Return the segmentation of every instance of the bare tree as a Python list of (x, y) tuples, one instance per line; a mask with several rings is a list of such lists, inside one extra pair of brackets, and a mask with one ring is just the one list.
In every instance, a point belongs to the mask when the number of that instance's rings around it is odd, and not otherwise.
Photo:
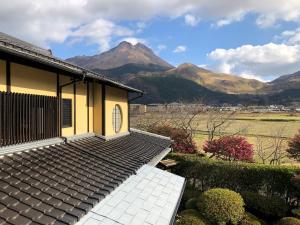
[(226, 112), (220, 111), (220, 109), (209, 110), (208, 113), (207, 124), (206, 124), (208, 135), (208, 141), (212, 141), (217, 135), (221, 135), (227, 127), (229, 127), (232, 122), (232, 120), (234, 117), (236, 113), (235, 111), (230, 112)]
[(260, 136), (256, 136), (256, 153), (259, 158), (263, 164), (266, 164), (271, 159), (273, 155), (273, 151), (272, 150), (274, 146), (275, 145), (271, 142), (270, 138), (264, 138)]
[(272, 158), (270, 162), (270, 164), (279, 165), (281, 164), (282, 159), (286, 157), (286, 153), (285, 148), (286, 140), (283, 136), (285, 130), (285, 126), (284, 126), (275, 130), (272, 135), (273, 151)]

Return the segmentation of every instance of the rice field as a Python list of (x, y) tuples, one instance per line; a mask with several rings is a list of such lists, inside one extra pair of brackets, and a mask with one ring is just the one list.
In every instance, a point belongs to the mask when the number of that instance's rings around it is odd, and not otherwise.
[[(235, 134), (245, 136), (250, 143), (254, 145), (254, 150), (257, 151), (259, 139), (265, 145), (271, 146), (274, 141), (274, 137), (281, 138), (284, 150), (287, 146), (287, 141), (297, 133), (300, 128), (300, 113), (262, 113), (242, 112), (238, 112), (218, 131), (216, 136), (223, 135), (230, 135)], [(174, 116), (171, 116), (166, 113), (148, 113), (143, 115), (139, 115), (131, 117), (131, 126), (141, 128), (141, 124), (145, 125), (146, 124), (157, 123), (161, 124), (167, 121), (171, 122)], [(207, 128), (207, 123), (209, 119), (209, 113), (203, 113), (194, 118), (195, 127), (192, 129), (197, 130), (194, 138), (200, 152), (204, 143), (208, 139)], [(295, 163), (286, 157), (285, 156), (281, 163)], [(255, 160), (259, 162), (260, 158), (255, 153)]]

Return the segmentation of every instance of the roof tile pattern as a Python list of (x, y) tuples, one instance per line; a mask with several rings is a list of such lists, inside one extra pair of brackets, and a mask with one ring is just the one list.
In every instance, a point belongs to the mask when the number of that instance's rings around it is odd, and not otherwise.
[(133, 132), (129, 135), (110, 141), (105, 141), (97, 137), (91, 137), (75, 141), (65, 144), (56, 145), (39, 149), (35, 149), (9, 155), (4, 155), (0, 160), (0, 225), (36, 225), (40, 224), (59, 225), (67, 225), (76, 223), (80, 218), (86, 214), (100, 201), (133, 174), (144, 164), (150, 161), (154, 156), (158, 154), (170, 145), (170, 140), (163, 139)]

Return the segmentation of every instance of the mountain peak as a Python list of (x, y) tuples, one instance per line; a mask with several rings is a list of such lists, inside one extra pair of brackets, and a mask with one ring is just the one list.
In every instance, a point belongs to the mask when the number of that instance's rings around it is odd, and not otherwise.
[(117, 47), (117, 48), (120, 47), (132, 47), (133, 46), (130, 42), (124, 41), (123, 41), (119, 43)]
[(115, 47), (110, 50), (97, 55), (86, 57), (80, 57), (82, 58), (74, 57), (66, 60), (67, 61), (92, 70), (97, 69), (102, 70), (116, 68), (128, 64), (150, 65), (151, 64), (167, 69), (173, 68), (174, 67), (153, 53), (153, 51), (145, 45), (141, 43), (138, 43), (134, 45), (127, 41), (122, 41)]

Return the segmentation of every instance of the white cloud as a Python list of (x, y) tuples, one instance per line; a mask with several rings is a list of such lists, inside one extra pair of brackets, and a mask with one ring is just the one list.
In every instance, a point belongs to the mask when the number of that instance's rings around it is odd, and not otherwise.
[(248, 79), (253, 79), (258, 80), (262, 82), (267, 82), (271, 80), (266, 80), (263, 78), (259, 76), (251, 74), (249, 74), (246, 72), (243, 73), (239, 75), (242, 77)]
[[(262, 27), (271, 26), (282, 21), (290, 21), (299, 22), (300, 18), (300, 0), (266, 0), (262, 1), (252, 0), (224, 0), (220, 1), (202, 0), (170, 0), (166, 1), (152, 0), (87, 0), (58, 0), (54, 2), (53, 0), (11, 0), (1, 2), (0, 13), (0, 30), (4, 32), (43, 46), (48, 46), (50, 42), (61, 43), (76, 31), (84, 26), (88, 27), (94, 25), (95, 21), (103, 20), (108, 21), (117, 26), (119, 21), (145, 21), (159, 16), (171, 18), (184, 17), (189, 25), (195, 25), (200, 19), (210, 21), (217, 26), (224, 26), (236, 21), (242, 20), (244, 16), (250, 13), (257, 16), (257, 24)], [(121, 35), (116, 32), (111, 32), (111, 35), (106, 35), (106, 40), (100, 35), (101, 41), (95, 42), (101, 44), (101, 49), (105, 47), (115, 35)], [(95, 37), (91, 32), (87, 38), (90, 41), (99, 38), (99, 33), (97, 30)], [(137, 26), (137, 31), (142, 31), (145, 24), (141, 23)], [(85, 34), (81, 33), (79, 39)]]
[(157, 49), (160, 51), (164, 50), (168, 47), (165, 45), (161, 44), (159, 45), (158, 45)]
[(189, 14), (185, 15), (185, 23), (190, 26), (195, 26), (199, 23), (200, 19), (197, 17), (193, 15)]
[(276, 76), (289, 73), (292, 73), (300, 69), (300, 45), (294, 45), (290, 46), (285, 44), (279, 44), (269, 43), (264, 45), (244, 45), (240, 47), (233, 49), (217, 49), (209, 53), (208, 56), (214, 63), (214, 68), (221, 72), (228, 73), (232, 73), (241, 75), (246, 73), (247, 74), (258, 76), (265, 81), (264, 77), (272, 76)]
[(180, 45), (176, 47), (173, 51), (175, 53), (181, 53), (186, 52), (187, 48), (186, 46)]
[(81, 41), (85, 39), (87, 43), (91, 43), (91, 44), (95, 43), (99, 44), (101, 52), (109, 49), (110, 47), (110, 43), (112, 35), (113, 36), (129, 36), (133, 34), (133, 31), (130, 30), (124, 27), (118, 26), (113, 23), (110, 21), (99, 19), (97, 20), (92, 22), (93, 23), (86, 24), (81, 26), (70, 34), (70, 36), (71, 42), (74, 37), (76, 42), (77, 41)]
[(281, 35), (274, 37), (277, 39), (283, 41), (283, 42), (291, 45), (296, 44), (300, 44), (300, 27), (294, 30), (287, 30), (281, 33)]
[(139, 43), (146, 44), (147, 44), (147, 41), (144, 39), (133, 37), (127, 37), (122, 39), (118, 42), (126, 41), (132, 44), (133, 45), (135, 45)]

